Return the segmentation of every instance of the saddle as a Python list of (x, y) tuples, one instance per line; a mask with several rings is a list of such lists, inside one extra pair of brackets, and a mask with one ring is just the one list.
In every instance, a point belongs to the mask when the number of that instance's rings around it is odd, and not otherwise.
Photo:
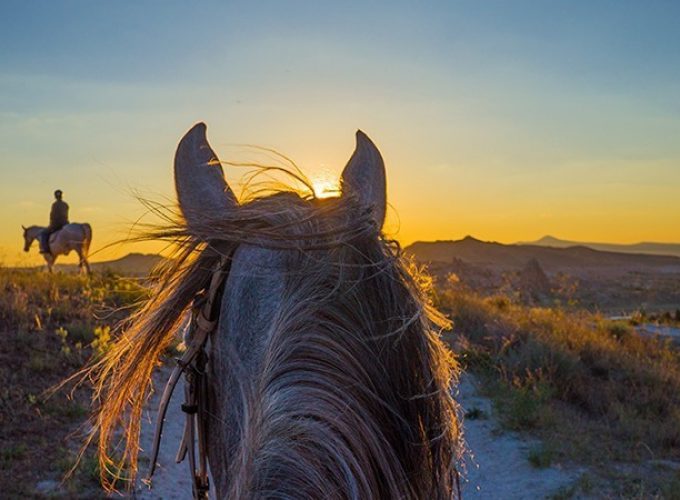
[(63, 226), (55, 230), (45, 229), (45, 232), (41, 233), (39, 241), (40, 245), (40, 253), (52, 254), (50, 245), (50, 241), (54, 235), (58, 233), (62, 230), (64, 226)]

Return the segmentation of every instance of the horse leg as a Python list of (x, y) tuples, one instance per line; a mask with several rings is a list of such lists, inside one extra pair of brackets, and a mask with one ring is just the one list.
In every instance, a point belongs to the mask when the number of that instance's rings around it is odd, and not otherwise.
[(91, 270), (88, 262), (83, 251), (84, 250), (77, 250), (77, 252), (79, 256), (79, 270), (82, 275), (84, 269), (86, 270), (86, 274), (89, 275), (91, 274)]
[(83, 255), (81, 250), (80, 249), (76, 249), (76, 251), (79, 257), (79, 274), (82, 274), (83, 272), (84, 265), (83, 260)]
[(44, 254), (44, 258), (45, 258), (47, 264), (48, 272), (51, 273), (53, 272), (54, 257), (50, 254)]

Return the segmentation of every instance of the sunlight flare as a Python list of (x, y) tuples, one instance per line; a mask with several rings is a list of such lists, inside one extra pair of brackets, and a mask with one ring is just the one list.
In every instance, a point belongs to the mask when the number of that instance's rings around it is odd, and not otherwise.
[(315, 198), (326, 198), (335, 197), (340, 195), (340, 189), (339, 182), (327, 175), (322, 175), (311, 180)]

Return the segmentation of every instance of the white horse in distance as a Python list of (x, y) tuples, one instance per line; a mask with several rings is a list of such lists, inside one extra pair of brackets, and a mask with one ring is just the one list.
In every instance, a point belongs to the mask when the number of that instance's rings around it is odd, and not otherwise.
[[(43, 256), (46, 261), (49, 272), (52, 272), (54, 263), (59, 255), (68, 255), (71, 251), (75, 251), (79, 257), (79, 266), (81, 274), (85, 270), (90, 274), (90, 267), (87, 259), (92, 238), (92, 230), (90, 224), (86, 223), (69, 223), (59, 230), (51, 234), (49, 240), (49, 245), (50, 253), (42, 253)], [(34, 226), (26, 227), (22, 226), (25, 244), (24, 251), (28, 252), (34, 240), (38, 238), (41, 232), (48, 228), (40, 226)]]

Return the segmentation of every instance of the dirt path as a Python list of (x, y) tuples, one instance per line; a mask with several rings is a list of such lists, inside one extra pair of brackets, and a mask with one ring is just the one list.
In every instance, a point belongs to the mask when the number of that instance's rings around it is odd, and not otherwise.
[[(497, 423), (493, 418), (493, 410), (489, 400), (478, 395), (471, 377), (467, 374), (461, 382), (459, 400), (465, 411), (477, 407), (486, 415), (492, 417), (469, 420), (465, 423), (465, 434), (471, 454), (466, 463), (467, 472), (463, 487), (464, 499), (480, 499), (501, 498), (505, 500), (544, 498), (554, 493), (560, 488), (571, 484), (579, 476), (579, 471), (551, 467), (543, 469), (533, 468), (527, 459), (529, 450), (538, 443), (512, 433), (499, 432)], [(154, 476), (151, 489), (141, 483), (137, 488), (136, 498), (145, 500), (158, 499), (191, 499), (191, 483), (187, 463), (175, 464), (174, 457), (183, 431), (183, 415), (180, 409), (182, 394), (181, 385), (176, 390), (168, 410), (159, 459), (159, 466)], [(165, 367), (159, 374), (157, 385), (159, 389), (150, 402), (142, 432), (141, 442), (143, 450), (140, 462), (144, 468), (148, 467), (157, 406), (162, 384), (169, 374), (169, 368)]]
[[(135, 498), (145, 500), (192, 499), (192, 487), (189, 468), (186, 460), (179, 464), (175, 464), (175, 456), (183, 433), (184, 417), (180, 407), (183, 401), (183, 395), (182, 380), (180, 380), (171, 400), (168, 408), (159, 455), (158, 464), (150, 488), (140, 482), (136, 490)], [(164, 384), (170, 373), (170, 367), (164, 365), (155, 378), (157, 391), (150, 400), (145, 413), (145, 419), (142, 427), (140, 443), (143, 451), (140, 455), (140, 471), (145, 476), (149, 466), (158, 405)]]
[(488, 499), (495, 498), (507, 500), (524, 499), (539, 499), (549, 497), (560, 489), (573, 483), (579, 475), (580, 471), (563, 469), (555, 466), (542, 469), (535, 468), (528, 461), (528, 451), (539, 443), (514, 433), (500, 431), (497, 422), (493, 417), (494, 412), (490, 400), (479, 395), (473, 377), (464, 374), (460, 386), (458, 399), (465, 412), (475, 408), (480, 410), (487, 418), (468, 419), (464, 424), (465, 436), (471, 454), (466, 461), (466, 480), (463, 485), (463, 499)]

